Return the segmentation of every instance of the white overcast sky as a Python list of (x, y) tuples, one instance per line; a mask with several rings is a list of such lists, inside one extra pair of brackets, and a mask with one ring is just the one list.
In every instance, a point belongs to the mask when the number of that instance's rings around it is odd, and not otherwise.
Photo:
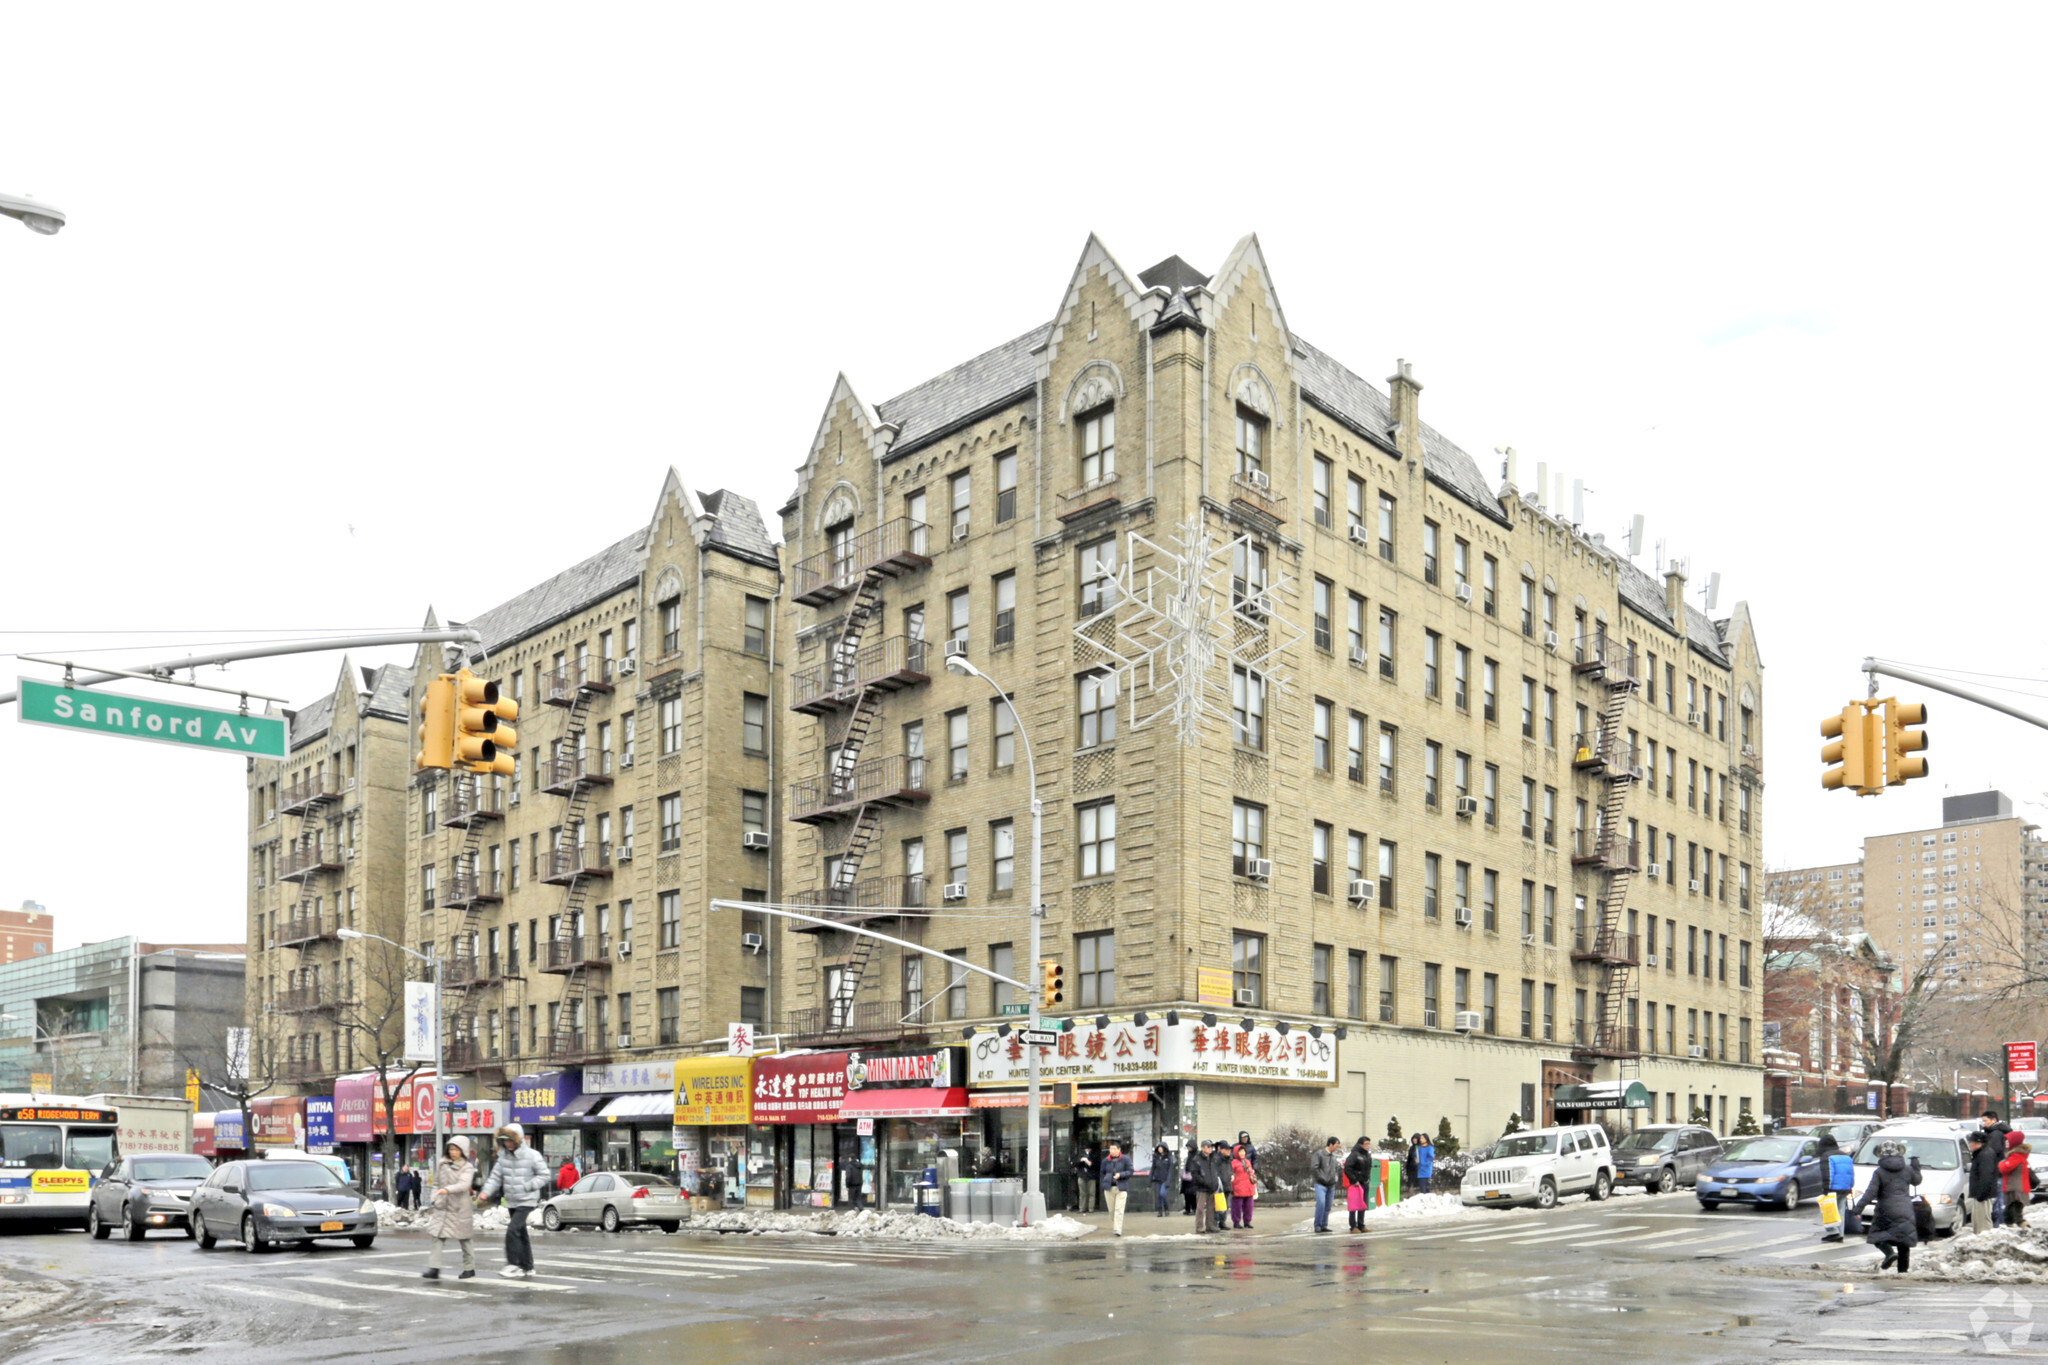
[[(0, 441), (6, 473), (0, 652), (215, 642), (232, 632), (411, 627), (428, 607), (466, 617), (622, 536), (647, 516), (664, 470), (780, 505), (839, 369), (873, 402), (1048, 319), (1091, 229), (1133, 270), (1175, 252), (1211, 271), (1244, 232), (1259, 233), (1293, 328), (1377, 383), (1405, 356), (1424, 385), (1422, 413), (1496, 473), (1498, 444), (1588, 483), (1591, 528), (1619, 535), (1632, 515), (1756, 614), (1767, 671), (1767, 850), (1772, 865), (1851, 858), (1862, 835), (1938, 821), (1938, 796), (1993, 785), (2037, 799), (2048, 734), (1933, 696), (1933, 778), (1873, 802), (1818, 790), (1817, 719), (1860, 692), (1863, 653), (2048, 682), (2031, 608), (2042, 536), (2042, 10), (2020, 6), (1427, 7), (884, 7), (230, 5), (8, 5), (0, 190), (43, 197), (73, 218), (50, 240), (0, 219)], [(246, 864), (239, 761), (21, 726), (0, 723), (0, 905), (34, 897), (58, 915), (60, 944), (134, 932), (156, 939), (239, 940)], [(336, 656), (244, 664), (232, 680), (303, 700), (331, 685)]]

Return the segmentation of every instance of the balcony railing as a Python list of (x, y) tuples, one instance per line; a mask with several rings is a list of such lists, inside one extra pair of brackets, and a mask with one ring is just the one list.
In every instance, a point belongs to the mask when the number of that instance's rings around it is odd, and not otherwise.
[(1596, 865), (1608, 871), (1640, 871), (1640, 841), (1627, 840), (1603, 830), (1574, 830), (1571, 861), (1575, 865)]
[(281, 790), (279, 808), (283, 814), (299, 814), (307, 809), (338, 797), (334, 778), (323, 771), (309, 771)]
[(610, 966), (610, 948), (609, 935), (580, 935), (552, 941), (546, 945), (546, 964), (540, 968), (545, 973), (566, 974), (579, 968), (606, 967)]
[(789, 791), (789, 819), (805, 823), (822, 823), (851, 815), (868, 801), (898, 806), (928, 800), (926, 762), (923, 758), (895, 755), (862, 761), (843, 773), (829, 772), (823, 776), (791, 784)]
[(298, 946), (325, 940), (337, 939), (340, 922), (338, 916), (315, 914), (292, 917), (279, 926), (278, 941), (281, 946)]
[(615, 662), (609, 659), (586, 659), (566, 661), (562, 667), (544, 673), (540, 676), (539, 698), (544, 705), (572, 706), (582, 691), (610, 693), (614, 690)]
[(543, 883), (561, 885), (584, 876), (609, 877), (613, 874), (610, 844), (584, 843), (552, 849), (543, 861)]
[(276, 1003), (277, 1012), (288, 1013), (303, 1013), (334, 1009), (347, 1002), (340, 998), (340, 993), (331, 983), (289, 987), (280, 993)]
[(929, 681), (929, 642), (902, 635), (871, 642), (847, 658), (840, 658), (794, 673), (792, 680), (792, 710), (807, 714), (820, 714), (854, 705), (863, 689), (898, 690)]
[[(930, 878), (923, 874), (871, 877), (844, 887), (830, 885), (797, 892), (790, 899), (791, 908), (804, 909), (846, 925), (861, 925), (878, 918), (885, 918), (896, 908), (923, 908), (931, 893)], [(818, 932), (828, 927), (795, 920), (791, 925), (797, 932)]]
[(1641, 1055), (1638, 1028), (1634, 1026), (1593, 1024), (1589, 1021), (1578, 1026), (1582, 1031), (1573, 1044), (1574, 1056), (1622, 1058)]
[(1117, 504), (1122, 500), (1118, 474), (1110, 474), (1096, 481), (1058, 495), (1060, 507), (1055, 516), (1064, 523), (1096, 509)]
[(830, 1040), (884, 1041), (926, 1036), (931, 1030), (930, 1018), (933, 1007), (928, 998), (925, 1008), (906, 1021), (913, 1008), (898, 1001), (860, 1001), (847, 1005), (829, 1005), (823, 1008), (793, 1010), (786, 1018), (782, 1031), (794, 1035), (797, 1045)]
[(278, 877), (280, 881), (302, 881), (314, 875), (340, 869), (342, 865), (338, 852), (328, 850), (323, 840), (307, 844), (294, 843), (286, 848), (279, 864)]
[(1640, 963), (1640, 936), (1590, 929), (1582, 933), (1575, 933), (1571, 960), (1633, 965)]
[(543, 761), (541, 767), (541, 785), (543, 790), (553, 795), (569, 795), (583, 783), (610, 784), (615, 779), (590, 752), (563, 752)]
[(1605, 732), (1597, 731), (1576, 733), (1573, 740), (1573, 767), (1582, 770), (1592, 770), (1609, 766), (1613, 763), (1616, 746), (1612, 737)]
[(803, 605), (818, 606), (855, 591), (870, 571), (894, 576), (929, 564), (927, 525), (907, 518), (896, 518), (797, 563), (791, 577), (794, 600)]
[(1574, 642), (1573, 669), (1577, 672), (1605, 678), (1610, 685), (1630, 684), (1638, 680), (1638, 658), (1632, 642), (1596, 633), (1578, 637)]
[(1232, 502), (1262, 518), (1276, 524), (1286, 521), (1286, 498), (1273, 492), (1269, 484), (1263, 487), (1244, 474), (1232, 476), (1230, 492)]
[(305, 1084), (323, 1080), (336, 1076), (337, 1072), (334, 1066), (317, 1058), (294, 1058), (284, 1062), (280, 1069), (280, 1079), (293, 1084)]
[(504, 811), (504, 793), (494, 786), (488, 787), (471, 782), (458, 782), (454, 788), (449, 805), (439, 821), (443, 827), (466, 828), (472, 823), (502, 818)]
[(503, 898), (502, 874), (494, 871), (466, 872), (451, 873), (439, 896), (439, 905), (443, 907), (464, 908), (474, 904), (499, 901)]
[(546, 1057), (550, 1062), (571, 1064), (606, 1061), (610, 1055), (609, 1040), (585, 1031), (557, 1029), (546, 1038)]
[(517, 974), (517, 959), (509, 959), (498, 953), (460, 954), (448, 958), (443, 964), (443, 981), (449, 987), (463, 987), (495, 984)]

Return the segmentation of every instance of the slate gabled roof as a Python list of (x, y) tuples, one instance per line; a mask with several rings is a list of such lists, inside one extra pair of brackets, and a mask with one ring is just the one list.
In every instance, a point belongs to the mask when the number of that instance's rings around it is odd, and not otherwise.
[(334, 705), (333, 695), (331, 691), (292, 713), (289, 729), (288, 749), (295, 749), (327, 734), (332, 724)]
[(877, 406), (878, 417), (900, 429), (889, 456), (905, 454), (1033, 388), (1036, 376), (1034, 352), (1048, 340), (1054, 324), (1048, 323), (982, 354)]
[(714, 523), (709, 542), (712, 546), (741, 559), (775, 569), (780, 567), (776, 543), (771, 539), (758, 505), (742, 494), (722, 489), (700, 495), (700, 502)]
[[(1675, 627), (1667, 605), (1665, 587), (1662, 581), (1624, 557), (1617, 555), (1618, 589), (1624, 603), (1646, 617), (1671, 630)], [(1701, 611), (1685, 604), (1685, 634), (1689, 643), (1717, 662), (1726, 666), (1730, 663), (1725, 640), (1716, 624)]]
[[(1384, 445), (1391, 420), (1390, 400), (1385, 393), (1297, 335), (1293, 339), (1299, 353), (1298, 374), (1307, 393), (1315, 402), (1359, 433)], [(1454, 443), (1425, 423), (1421, 431), (1426, 475), (1471, 507), (1503, 525), (1510, 523), (1475, 460)]]
[(484, 652), (494, 653), (638, 582), (648, 530), (644, 526), (604, 550), (465, 623), (482, 632), (482, 646), (470, 646), (472, 659)]
[(363, 708), (363, 713), (410, 720), (410, 697), (411, 669), (388, 663), (376, 670), (368, 699)]

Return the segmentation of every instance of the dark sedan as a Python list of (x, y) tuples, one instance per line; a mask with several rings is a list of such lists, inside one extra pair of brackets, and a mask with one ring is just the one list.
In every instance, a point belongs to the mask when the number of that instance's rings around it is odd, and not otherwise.
[(213, 1174), (208, 1160), (192, 1154), (160, 1153), (125, 1157), (108, 1167), (93, 1187), (88, 1204), (87, 1227), (96, 1239), (106, 1239), (117, 1226), (123, 1228), (128, 1241), (141, 1241), (151, 1228), (178, 1228), (193, 1236), (189, 1204), (196, 1189)]
[(219, 1240), (239, 1240), (250, 1252), (266, 1252), (272, 1245), (346, 1238), (360, 1249), (372, 1246), (377, 1230), (376, 1212), (370, 1202), (338, 1178), (327, 1166), (308, 1161), (248, 1160), (223, 1164), (196, 1192), (192, 1205), (200, 1247), (211, 1250)]

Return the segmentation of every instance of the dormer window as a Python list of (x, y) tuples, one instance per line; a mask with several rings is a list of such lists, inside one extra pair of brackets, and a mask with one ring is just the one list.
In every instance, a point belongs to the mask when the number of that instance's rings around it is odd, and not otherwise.
[(1245, 477), (1264, 472), (1263, 455), (1263, 440), (1265, 433), (1265, 421), (1244, 408), (1239, 408), (1236, 417), (1236, 474)]

